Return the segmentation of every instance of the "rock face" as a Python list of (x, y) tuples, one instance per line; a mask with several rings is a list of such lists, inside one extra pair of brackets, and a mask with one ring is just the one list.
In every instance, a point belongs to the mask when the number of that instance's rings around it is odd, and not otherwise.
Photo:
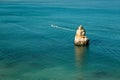
[(84, 46), (84, 45), (88, 45), (89, 44), (89, 40), (86, 36), (86, 32), (82, 25), (80, 25), (76, 31), (75, 40), (74, 41), (75, 45)]

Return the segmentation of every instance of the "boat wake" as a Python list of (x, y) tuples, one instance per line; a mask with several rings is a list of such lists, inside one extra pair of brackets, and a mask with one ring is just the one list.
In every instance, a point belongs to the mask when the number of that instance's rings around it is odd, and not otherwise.
[[(76, 30), (68, 28), (63, 27), (56, 25), (51, 24), (51, 27), (54, 28), (65, 30), (75, 32)], [(88, 33), (87, 34), (99, 36), (99, 34), (95, 34), (91, 32), (90, 34), (90, 32)]]
[(69, 31), (75, 31), (75, 30), (67, 28), (62, 27), (55, 25), (51, 24), (51, 27), (61, 29)]

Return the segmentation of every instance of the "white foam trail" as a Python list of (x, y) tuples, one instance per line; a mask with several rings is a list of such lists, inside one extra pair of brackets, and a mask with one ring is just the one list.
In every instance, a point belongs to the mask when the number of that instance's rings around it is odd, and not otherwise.
[(51, 27), (56, 28), (57, 28), (70, 31), (74, 31), (76, 30), (71, 29), (58, 26), (51, 24)]

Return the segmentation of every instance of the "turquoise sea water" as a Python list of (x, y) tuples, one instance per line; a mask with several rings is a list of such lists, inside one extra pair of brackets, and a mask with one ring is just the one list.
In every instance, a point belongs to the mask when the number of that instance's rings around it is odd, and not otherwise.
[[(118, 0), (73, 0), (42, 0), (4, 0), (0, 0), (0, 80), (120, 80), (120, 1)], [(52, 28), (50, 25), (53, 24), (57, 26), (74, 30), (76, 30), (81, 23), (87, 31), (87, 35), (90, 39), (90, 45), (87, 47), (80, 47), (74, 46), (73, 41), (74, 41), (75, 31), (71, 31), (57, 28)]]

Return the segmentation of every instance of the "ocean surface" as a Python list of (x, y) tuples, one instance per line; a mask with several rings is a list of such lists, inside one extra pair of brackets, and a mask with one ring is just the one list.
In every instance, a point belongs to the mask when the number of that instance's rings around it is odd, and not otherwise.
[[(0, 80), (120, 80), (120, 0), (0, 0)], [(74, 46), (74, 41), (75, 31), (79, 25), (83, 25), (87, 32), (87, 36), (90, 40), (90, 45), (85, 47)], [(51, 27), (52, 24), (58, 27)]]

